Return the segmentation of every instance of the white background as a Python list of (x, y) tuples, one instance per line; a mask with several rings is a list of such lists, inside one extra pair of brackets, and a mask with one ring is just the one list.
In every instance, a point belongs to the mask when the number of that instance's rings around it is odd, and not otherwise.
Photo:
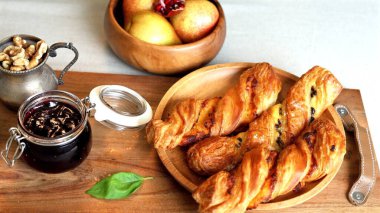
[[(218, 55), (210, 64), (233, 62), (257, 62), (266, 61), (277, 67), (288, 71), (297, 75), (301, 75), (314, 65), (319, 65), (327, 68), (333, 72), (346, 88), (359, 88), (363, 97), (373, 141), (380, 158), (380, 128), (378, 122), (380, 117), (378, 113), (379, 108), (380, 88), (379, 74), (380, 56), (380, 1), (372, 0), (304, 0), (300, 1), (292, 0), (221, 0), (227, 22), (227, 36), (224, 46)], [(72, 70), (84, 72), (94, 72), (117, 73), (137, 75), (149, 75), (125, 64), (115, 56), (107, 45), (103, 30), (103, 18), (108, 2), (104, 0), (20, 0), (10, 1), (0, 0), (0, 37), (2, 38), (15, 34), (31, 34), (44, 39), (50, 44), (61, 41), (69, 41), (74, 43), (80, 53), (79, 61), (73, 66)], [(59, 58), (49, 59), (48, 63), (55, 69), (62, 69), (73, 56), (68, 50), (58, 50)]]

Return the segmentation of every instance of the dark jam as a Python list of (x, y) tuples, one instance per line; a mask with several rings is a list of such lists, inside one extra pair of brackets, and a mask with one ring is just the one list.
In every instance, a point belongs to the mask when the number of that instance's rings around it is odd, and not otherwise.
[(91, 129), (89, 123), (83, 123), (81, 119), (81, 115), (77, 109), (70, 105), (64, 103), (52, 101), (48, 101), (37, 105), (25, 114), (24, 125), (28, 131), (39, 136), (51, 138), (53, 144), (55, 138), (64, 135), (69, 135), (75, 132), (74, 129), (79, 125), (85, 125), (85, 126), (82, 132), (74, 138), (55, 145), (48, 145), (38, 144), (27, 141), (25, 141), (26, 146), (23, 154), (23, 158), (29, 165), (38, 170), (49, 173), (58, 173), (70, 170), (76, 167), (84, 161), (90, 152), (92, 144), (91, 139)]
[(63, 135), (70, 132), (75, 129), (81, 120), (81, 115), (79, 111), (73, 107), (65, 103), (54, 101), (47, 101), (33, 107), (30, 111), (27, 112), (24, 121), (24, 125), (27, 130), (32, 133), (39, 136), (51, 138), (57, 137)]

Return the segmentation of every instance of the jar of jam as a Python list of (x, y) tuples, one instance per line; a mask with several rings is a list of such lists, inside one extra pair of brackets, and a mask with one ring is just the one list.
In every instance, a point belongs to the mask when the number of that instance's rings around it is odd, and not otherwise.
[[(92, 144), (91, 135), (91, 128), (88, 120), (90, 114), (94, 114), (95, 119), (106, 126), (117, 130), (138, 129), (142, 128), (152, 119), (152, 110), (146, 100), (133, 90), (122, 86), (114, 85), (105, 85), (94, 88), (90, 93), (89, 97), (82, 99), (68, 92), (58, 90), (54, 90), (37, 94), (30, 97), (21, 105), (18, 111), (18, 122), (17, 127), (9, 128), (10, 136), (6, 143), (5, 149), (1, 151), (1, 155), (7, 164), (12, 167), (21, 156), (27, 164), (40, 171), (48, 173), (58, 173), (70, 170), (81, 164), (86, 158), (90, 152)], [(13, 141), (18, 144), (15, 150), (10, 154)]]

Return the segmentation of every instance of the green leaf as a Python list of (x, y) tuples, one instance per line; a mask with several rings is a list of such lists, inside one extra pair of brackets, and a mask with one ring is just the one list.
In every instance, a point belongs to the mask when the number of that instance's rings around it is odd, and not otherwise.
[(97, 183), (90, 189), (86, 191), (86, 193), (96, 198), (107, 199), (120, 199), (129, 197), (133, 193), (141, 186), (144, 180), (148, 179), (152, 179), (152, 177), (143, 177), (137, 174), (129, 172), (119, 172), (121, 173), (116, 173), (108, 177), (101, 180)]

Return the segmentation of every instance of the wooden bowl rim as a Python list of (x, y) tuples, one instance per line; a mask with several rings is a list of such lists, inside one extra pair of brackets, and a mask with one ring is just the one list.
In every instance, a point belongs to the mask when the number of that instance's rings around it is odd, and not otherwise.
[[(202, 75), (212, 72), (216, 72), (221, 69), (228, 68), (241, 68), (241, 69), (250, 67), (256, 63), (244, 62), (237, 62), (235, 63), (230, 63), (220, 64), (203, 67), (185, 76), (172, 85), (162, 98), (154, 114), (154, 119), (161, 119), (165, 108), (172, 97), (179, 89), (184, 84)], [(338, 172), (343, 162), (343, 158), (334, 171), (324, 177), (312, 188), (306, 192), (295, 197), (280, 201), (260, 204), (255, 210), (273, 210), (291, 207), (302, 203), (310, 199), (315, 196), (325, 188), (334, 178)], [(192, 193), (197, 187), (195, 184), (188, 179), (179, 171), (177, 169), (170, 159), (167, 153), (169, 150), (157, 149), (157, 152), (162, 162), (172, 176), (185, 188)], [(345, 135), (344, 127), (340, 118), (333, 106), (329, 106), (327, 109), (331, 116), (333, 121), (341, 132)], [(281, 75), (292, 80), (297, 80), (299, 77), (275, 67), (276, 74)]]
[(122, 1), (120, 0), (110, 0), (107, 9), (110, 22), (118, 32), (129, 39), (133, 40), (139, 43), (139, 45), (145, 45), (152, 46), (153, 48), (166, 50), (177, 49), (175, 50), (181, 49), (194, 48), (198, 46), (200, 46), (205, 43), (208, 43), (211, 38), (212, 40), (213, 36), (211, 35), (217, 35), (222, 28), (226, 28), (224, 11), (219, 1), (212, 1), (216, 6), (218, 10), (219, 14), (219, 18), (217, 23), (214, 27), (213, 31), (211, 32), (206, 36), (196, 41), (189, 43), (173, 45), (159, 45), (146, 42), (134, 37), (134, 36), (130, 35), (127, 31), (125, 31), (116, 19), (114, 14), (114, 10), (117, 5), (118, 1)]

